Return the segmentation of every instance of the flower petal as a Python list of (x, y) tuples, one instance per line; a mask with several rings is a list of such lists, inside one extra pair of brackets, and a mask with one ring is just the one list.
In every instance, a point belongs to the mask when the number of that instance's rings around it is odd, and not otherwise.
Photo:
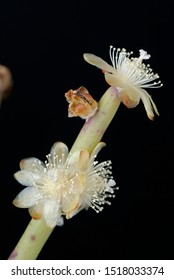
[(62, 142), (56, 142), (52, 147), (50, 153), (52, 158), (53, 157), (56, 155), (58, 156), (58, 159), (64, 161), (61, 163), (64, 163), (67, 158), (68, 152), (68, 147)]
[(97, 67), (102, 70), (113, 73), (115, 73), (115, 69), (110, 65), (102, 59), (99, 57), (93, 54), (89, 53), (85, 53), (83, 56), (86, 62), (88, 62), (88, 63)]
[(13, 202), (14, 205), (21, 208), (28, 208), (34, 206), (42, 197), (40, 193), (33, 187), (27, 187), (19, 193), (16, 197)]
[(107, 145), (103, 142), (99, 142), (96, 146), (91, 154), (90, 158), (90, 162), (91, 164), (91, 160), (92, 162), (97, 156), (101, 149)]
[(57, 200), (51, 199), (47, 199), (45, 202), (43, 212), (45, 213), (43, 213), (45, 221), (48, 226), (52, 228), (58, 223), (61, 217), (60, 209), (60, 205), (58, 204)]
[(138, 100), (132, 100), (130, 97), (131, 93), (130, 95), (130, 91), (128, 92), (127, 93), (124, 89), (120, 89), (117, 94), (118, 94), (119, 97), (122, 103), (128, 108), (134, 108), (139, 104), (140, 98), (139, 96), (137, 99)]
[(135, 87), (134, 87), (124, 79), (119, 76), (121, 75), (105, 73), (105, 78), (108, 84), (112, 86), (120, 88), (120, 92), (118, 92), (118, 94), (121, 100), (128, 108), (132, 108), (138, 105), (140, 100), (140, 97)]
[(43, 203), (40, 203), (34, 206), (29, 208), (29, 212), (30, 216), (34, 219), (41, 219), (42, 217), (43, 207)]
[(22, 170), (26, 170), (34, 172), (43, 172), (45, 166), (43, 162), (42, 163), (39, 159), (32, 157), (30, 158), (24, 159), (20, 161), (20, 167)]
[(58, 220), (56, 225), (59, 226), (63, 226), (64, 224), (64, 220), (62, 216), (60, 216), (59, 220)]
[(79, 168), (80, 170), (84, 170), (87, 166), (89, 161), (89, 154), (88, 150), (82, 150), (79, 155)]
[(69, 169), (69, 175), (70, 173), (72, 177), (74, 173), (74, 175), (75, 175), (79, 169), (82, 164), (80, 163), (79, 158), (80, 160), (80, 155), (81, 151), (79, 150), (76, 151), (68, 157), (66, 164), (68, 165)]
[(77, 214), (83, 209), (81, 208), (77, 208), (67, 213), (66, 214), (66, 219), (70, 219)]
[(63, 198), (62, 201), (62, 211), (65, 213), (71, 212), (73, 210), (77, 208), (79, 200), (80, 195), (77, 191), (77, 193), (72, 193), (68, 195), (68, 197)]
[(30, 187), (34, 186), (34, 180), (41, 178), (39, 177), (41, 176), (37, 173), (33, 173), (29, 171), (25, 170), (23, 170), (16, 172), (14, 175), (15, 179), (21, 184), (25, 186)]
[(150, 120), (153, 120), (154, 118), (154, 110), (156, 114), (159, 115), (158, 109), (157, 108), (151, 97), (144, 89), (141, 89), (138, 91), (141, 99), (144, 105), (145, 109)]

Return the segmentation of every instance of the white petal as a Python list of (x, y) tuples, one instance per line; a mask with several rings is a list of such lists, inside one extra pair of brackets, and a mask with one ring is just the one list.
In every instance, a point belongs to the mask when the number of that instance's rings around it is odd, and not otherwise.
[(99, 142), (94, 149), (91, 155), (91, 157), (95, 155), (97, 156), (101, 149), (105, 147), (107, 145), (103, 142)]
[(97, 67), (100, 69), (108, 72), (115, 73), (115, 69), (110, 65), (109, 64), (99, 57), (95, 55), (89, 53), (85, 53), (83, 56), (86, 62), (88, 62), (88, 63)]
[(42, 197), (40, 193), (33, 187), (28, 187), (26, 188), (20, 192), (14, 200), (13, 203), (16, 206), (22, 208), (29, 208), (35, 205)]
[(71, 177), (77, 173), (80, 167), (80, 161), (79, 163), (80, 155), (81, 151), (79, 150), (75, 151), (73, 154), (69, 155), (69, 156), (66, 163), (69, 167), (69, 174), (71, 174)]
[(72, 193), (68, 195), (68, 197), (63, 198), (62, 201), (62, 211), (65, 213), (71, 212), (73, 210), (77, 208), (80, 196), (80, 192), (79, 194), (80, 189), (77, 185), (76, 187), (77, 193)]
[(47, 199), (45, 202), (44, 207), (44, 218), (47, 225), (52, 228), (60, 221), (60, 215), (61, 217), (60, 210), (60, 206), (56, 200), (51, 199)]
[(91, 154), (89, 164), (91, 164), (95, 159), (102, 148), (106, 146), (107, 145), (103, 142), (99, 142), (96, 146)]
[(41, 176), (37, 176), (37, 173), (35, 174), (29, 171), (23, 170), (19, 171), (14, 174), (15, 179), (21, 184), (25, 186), (30, 187), (34, 186), (34, 181), (39, 177)]
[(134, 101), (132, 98), (132, 91), (133, 93), (132, 88), (130, 91), (129, 88), (127, 92), (123, 89), (119, 89), (118, 93), (117, 93), (121, 102), (128, 108), (134, 108), (139, 104), (140, 98), (138, 94), (136, 98)]
[(61, 159), (63, 162), (64, 163), (67, 158), (68, 154), (68, 147), (62, 142), (56, 142), (52, 147), (50, 153), (53, 158), (56, 154), (57, 155), (59, 160)]
[(44, 163), (39, 160), (39, 159), (32, 157), (33, 158), (29, 158), (21, 160), (20, 164), (20, 168), (23, 170), (26, 170), (36, 172), (43, 172), (45, 166)]
[(106, 72), (105, 74), (105, 78), (108, 84), (115, 87), (124, 88), (125, 84), (125, 80), (120, 77), (120, 75), (116, 74), (111, 74)]
[(60, 216), (60, 218), (57, 223), (57, 226), (63, 226), (64, 224), (64, 220), (62, 216)]
[(119, 76), (121, 75), (105, 73), (105, 78), (108, 84), (121, 89), (120, 90), (118, 93), (118, 97), (119, 96), (121, 101), (129, 108), (132, 108), (138, 105), (140, 100), (140, 97), (138, 93), (138, 89), (127, 82), (127, 80)]
[(89, 162), (89, 154), (88, 150), (83, 150), (80, 152), (79, 159), (79, 169), (81, 170), (85, 170)]
[(159, 114), (159, 113), (156, 106), (151, 97), (144, 89), (140, 89), (139, 92), (140, 97), (144, 105), (145, 109), (147, 113), (147, 115), (149, 118), (149, 119), (153, 120), (154, 118), (154, 114), (153, 109), (158, 116)]
[(82, 208), (78, 208), (74, 210), (73, 210), (70, 212), (66, 213), (66, 219), (70, 219), (77, 214), (82, 210)]
[(153, 108), (155, 112), (158, 116), (160, 115), (156, 105), (149, 94), (147, 93), (151, 103), (152, 103)]

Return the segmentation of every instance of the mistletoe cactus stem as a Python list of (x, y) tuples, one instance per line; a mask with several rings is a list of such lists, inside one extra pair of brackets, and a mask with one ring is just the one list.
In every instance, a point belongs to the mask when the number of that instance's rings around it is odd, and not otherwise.
[(74, 143), (70, 152), (72, 153), (77, 150), (81, 150), (86, 149), (91, 153), (96, 145), (98, 144), (106, 130), (113, 118), (118, 109), (120, 104), (120, 100), (117, 94), (118, 93), (118, 89), (114, 87), (109, 87), (108, 89), (101, 98), (99, 102), (99, 108), (96, 114), (92, 117), (88, 119), (82, 128), (77, 138)]
[[(70, 155), (76, 151), (83, 150), (87, 150), (90, 155), (94, 149), (101, 139), (103, 135), (113, 118), (120, 104), (119, 96), (117, 95), (118, 91), (115, 87), (110, 87), (104, 94), (99, 102), (99, 106), (98, 110), (95, 115), (87, 120), (81, 130), (70, 152)], [(12, 252), (9, 258), (11, 260), (33, 260), (37, 258), (44, 245), (51, 234), (55, 227), (56, 226), (49, 226), (46, 224), (44, 219), (34, 219), (32, 218), (29, 224), (15, 248)], [(108, 183), (110, 187), (107, 188), (107, 193), (115, 183), (112, 179)], [(23, 193), (18, 199), (18, 203), (23, 203)], [(29, 163), (23, 163), (24, 167)], [(22, 179), (19, 175), (19, 181)], [(33, 169), (33, 166), (29, 169)], [(31, 189), (26, 189), (29, 191)]]
[(45, 223), (43, 219), (37, 220), (31, 219), (31, 220), (23, 234), (21, 238), (9, 257), (9, 260), (35, 260), (42, 249), (45, 243), (49, 237), (52, 232), (54, 228), (48, 227)]

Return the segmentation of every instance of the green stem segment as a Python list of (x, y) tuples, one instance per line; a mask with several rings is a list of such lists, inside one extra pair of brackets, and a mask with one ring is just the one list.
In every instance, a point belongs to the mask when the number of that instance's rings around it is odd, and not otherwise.
[(120, 100), (118, 97), (117, 93), (117, 89), (113, 87), (110, 87), (104, 94), (101, 98), (99, 102), (99, 108), (97, 112), (93, 117), (89, 118), (82, 128), (79, 134), (74, 143), (70, 152), (72, 153), (77, 150), (81, 150), (86, 149), (91, 153), (95, 147), (100, 141), (102, 137), (113, 118), (120, 104)]
[[(75, 151), (79, 150), (88, 149), (89, 153), (91, 153), (96, 145), (100, 142), (104, 133), (112, 120), (120, 104), (120, 101), (117, 95), (117, 89), (111, 86), (105, 93), (102, 97), (99, 102), (99, 108), (96, 114), (92, 117), (86, 121), (79, 134), (70, 152), (71, 154)], [(37, 220), (31, 219), (29, 224), (18, 243), (8, 259), (19, 260), (32, 260), (36, 259), (43, 247), (52, 232), (54, 228), (50, 228), (45, 224), (44, 220)]]
[(53, 230), (55, 228), (52, 228), (48, 227), (42, 219), (38, 220), (31, 219), (31, 220), (23, 234), (21, 238), (9, 257), (10, 260), (32, 260), (36, 259)]

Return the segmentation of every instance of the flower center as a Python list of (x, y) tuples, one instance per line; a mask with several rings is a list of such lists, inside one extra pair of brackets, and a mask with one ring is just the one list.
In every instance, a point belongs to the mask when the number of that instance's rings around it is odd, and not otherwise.
[(136, 57), (132, 57), (130, 56), (134, 53), (132, 52), (127, 52), (126, 49), (115, 48), (111, 45), (109, 53), (112, 64), (114, 68), (115, 68), (122, 79), (126, 79), (135, 86), (137, 86), (145, 88), (154, 88), (161, 87), (162, 85), (161, 81), (154, 81), (160, 78), (158, 74), (153, 72), (148, 63), (147, 65), (142, 61), (150, 58), (150, 56), (147, 52), (143, 50), (139, 50), (140, 54), (138, 58)]
[(64, 198), (72, 192), (74, 185), (74, 181), (77, 175), (72, 172), (70, 172), (71, 170), (69, 165), (65, 163), (65, 156), (63, 153), (59, 158), (57, 154), (53, 155), (48, 154), (47, 157), (47, 161), (46, 159), (45, 164), (44, 173), (41, 181), (40, 179), (35, 181), (35, 187), (39, 189), (42, 193), (45, 198), (57, 199), (57, 200), (60, 204), (63, 197)]

